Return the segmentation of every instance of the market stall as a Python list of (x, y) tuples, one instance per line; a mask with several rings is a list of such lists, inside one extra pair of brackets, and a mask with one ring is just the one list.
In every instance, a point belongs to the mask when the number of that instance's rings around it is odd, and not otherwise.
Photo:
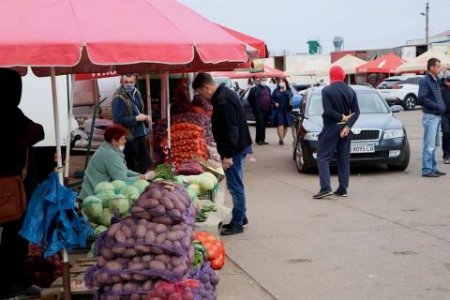
[[(259, 55), (254, 48), (240, 41), (216, 25), (175, 1), (140, 0), (123, 10), (123, 2), (115, 0), (90, 1), (84, 0), (73, 1), (67, 0), (49, 5), (43, 0), (22, 0), (12, 3), (0, 3), (0, 30), (5, 33), (0, 37), (0, 67), (32, 67), (34, 73), (40, 76), (52, 76), (53, 103), (57, 149), (57, 172), (62, 183), (62, 168), (57, 94), (55, 88), (55, 75), (62, 74), (109, 72), (127, 73), (132, 72), (162, 72), (165, 84), (165, 100), (168, 104), (168, 71), (183, 72), (205, 70), (219, 70), (230, 69)], [(129, 31), (119, 22), (111, 22), (111, 16), (121, 15), (125, 19), (134, 20), (133, 31)], [(193, 279), (200, 279), (202, 274), (209, 274), (208, 264), (188, 272)], [(164, 181), (170, 192), (187, 193), (181, 185)], [(120, 212), (125, 212), (123, 198), (116, 196), (113, 207)], [(69, 281), (65, 276), (64, 289), (65, 299), (71, 298)], [(217, 281), (203, 282), (203, 291), (212, 291)], [(172, 261), (174, 275), (186, 275), (186, 268), (191, 269), (187, 262), (183, 270), (176, 270)], [(68, 253), (64, 250), (63, 255), (66, 276), (68, 275)], [(100, 203), (95, 199), (91, 204), (99, 213)], [(146, 288), (157, 290), (158, 286), (150, 284)], [(170, 114), (168, 114), (168, 132), (170, 132)], [(104, 208), (102, 199), (101, 208), (103, 214)], [(167, 279), (180, 279), (175, 276)], [(207, 296), (201, 299), (214, 299)], [(140, 15), (146, 18), (135, 18)], [(189, 260), (194, 257), (190, 253)], [(165, 198), (160, 198), (162, 204)], [(158, 220), (151, 220), (158, 224)], [(24, 19), (28, 22), (19, 22)], [(190, 215), (194, 214), (191, 208)], [(160, 271), (162, 266), (158, 264)]]
[(405, 60), (391, 52), (374, 60), (372, 60), (356, 68), (356, 72), (359, 74), (366, 74), (366, 81), (375, 87), (386, 78), (393, 74), (397, 72), (398, 67), (405, 63)]
[(434, 48), (429, 50), (421, 55), (399, 66), (396, 70), (397, 73), (426, 72), (427, 68), (427, 63), (429, 59), (433, 58), (437, 58), (441, 60), (441, 64), (443, 68), (450, 69), (450, 56), (446, 55), (445, 52)]

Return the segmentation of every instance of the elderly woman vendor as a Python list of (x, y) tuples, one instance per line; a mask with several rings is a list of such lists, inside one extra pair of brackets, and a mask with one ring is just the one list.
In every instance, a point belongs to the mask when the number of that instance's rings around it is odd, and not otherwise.
[(151, 174), (150, 172), (144, 175), (130, 170), (127, 167), (123, 150), (127, 141), (127, 129), (118, 125), (108, 127), (105, 131), (104, 136), (105, 140), (97, 150), (91, 159), (85, 172), (81, 191), (79, 197), (83, 199), (88, 196), (93, 194), (96, 185), (102, 182), (110, 182), (116, 180), (122, 180), (129, 185), (139, 179), (151, 179)]

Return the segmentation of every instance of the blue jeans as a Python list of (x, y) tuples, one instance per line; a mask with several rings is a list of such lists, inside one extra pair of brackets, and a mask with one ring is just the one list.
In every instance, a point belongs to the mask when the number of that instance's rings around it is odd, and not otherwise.
[(334, 124), (329, 126), (324, 127), (319, 136), (319, 143), (317, 157), (317, 163), (320, 179), (320, 191), (331, 191), (329, 162), (333, 157), (337, 156), (337, 161), (339, 184), (338, 191), (346, 192), (349, 185), (350, 167), (350, 156), (351, 138), (352, 134), (344, 138), (339, 137), (344, 125)]
[(225, 172), (227, 183), (227, 187), (232, 197), (233, 204), (232, 217), (231, 224), (239, 226), (243, 226), (243, 221), (246, 214), (246, 202), (244, 186), (243, 181), (243, 170), (246, 154), (242, 153), (233, 156), (233, 165), (227, 170)]
[(435, 154), (436, 150), (439, 145), (439, 136), (441, 121), (441, 116), (430, 114), (424, 113), (423, 118), (424, 135), (423, 142), (423, 161), (422, 174), (426, 174), (437, 171), (437, 166)]

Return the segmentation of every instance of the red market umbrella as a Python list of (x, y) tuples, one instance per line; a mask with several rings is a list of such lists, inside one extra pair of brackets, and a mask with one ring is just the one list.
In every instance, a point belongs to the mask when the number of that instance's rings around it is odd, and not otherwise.
[(37, 74), (43, 76), (51, 75), (49, 67), (55, 67), (55, 74), (108, 72), (114, 70), (120, 73), (143, 70), (168, 71), (178, 69), (190, 70), (234, 67), (238, 64), (250, 60), (249, 52), (257, 51), (221, 27), (174, 0), (136, 0), (126, 3), (119, 0), (62, 0), (58, 1), (48, 0), (19, 0), (11, 2), (0, 2), (0, 67), (18, 67), (32, 66)]
[(242, 72), (240, 71), (218, 72), (213, 72), (212, 75), (214, 77), (227, 77), (231, 79), (235, 79), (254, 78), (252, 77), (261, 78), (282, 78), (286, 77), (286, 76), (283, 71), (273, 68), (269, 66), (264, 66), (262, 72), (246, 71)]
[(397, 68), (401, 65), (405, 63), (405, 60), (398, 56), (393, 53), (392, 52), (377, 59), (368, 62), (356, 68), (356, 73), (395, 73)]
[(248, 35), (232, 29), (219, 24), (218, 23), (219, 26), (235, 37), (241, 41), (242, 41), (256, 49), (258, 52), (258, 57), (261, 58), (268, 58), (269, 54), (266, 43), (263, 41), (254, 37)]

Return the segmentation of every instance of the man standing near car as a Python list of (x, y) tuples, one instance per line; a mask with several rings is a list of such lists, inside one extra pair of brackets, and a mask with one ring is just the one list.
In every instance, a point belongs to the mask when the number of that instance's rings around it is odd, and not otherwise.
[[(342, 197), (347, 197), (347, 190), (349, 185), (350, 167), (351, 129), (359, 117), (360, 112), (356, 94), (353, 89), (343, 82), (346, 75), (341, 66), (333, 66), (330, 70), (330, 85), (322, 89), (323, 121), (324, 126), (319, 136), (319, 143), (317, 157), (317, 163), (320, 179), (320, 191), (312, 197), (315, 199), (320, 199), (329, 196), (333, 194)], [(331, 188), (329, 162), (337, 153), (338, 163), (339, 188), (333, 193)]]
[(132, 74), (128, 74), (121, 77), (121, 86), (118, 88), (113, 96), (112, 105), (113, 122), (119, 124), (128, 129), (127, 142), (125, 146), (124, 153), (128, 169), (143, 174), (147, 172), (151, 164), (151, 160), (148, 145), (145, 138), (148, 134), (148, 129), (146, 126), (151, 120), (150, 116), (144, 114), (144, 104), (139, 90), (135, 87), (136, 81), (136, 75)]
[(256, 126), (256, 137), (255, 142), (259, 145), (266, 145), (268, 144), (265, 139), (266, 137), (266, 123), (268, 122), (271, 110), (271, 90), (266, 84), (267, 81), (266, 78), (261, 78), (256, 80), (256, 86), (251, 89), (249, 93), (248, 100), (249, 105), (252, 107), (255, 116)]
[(442, 134), (443, 132), (442, 141), (443, 158), (445, 164), (450, 164), (450, 72), (444, 76), (441, 82), (441, 91), (446, 107), (446, 112), (442, 116)]
[(225, 172), (228, 189), (232, 197), (233, 204), (232, 217), (230, 224), (224, 225), (221, 235), (231, 235), (243, 232), (243, 226), (248, 223), (246, 215), (246, 201), (243, 180), (243, 168), (246, 155), (252, 153), (251, 145), (252, 143), (249, 130), (243, 109), (235, 92), (225, 86), (225, 84), (217, 85), (209, 73), (198, 73), (192, 84), (193, 89), (200, 95), (207, 99), (211, 100), (213, 107), (213, 113), (211, 119), (213, 135), (217, 144), (217, 148), (222, 160), (222, 165)]
[(437, 77), (441, 70), (441, 63), (439, 59), (435, 58), (428, 59), (427, 67), (428, 73), (421, 80), (419, 84), (418, 100), (423, 108), (423, 118), (422, 120), (424, 129), (423, 146), (423, 154), (422, 177), (432, 177), (434, 178), (446, 175), (445, 173), (438, 170), (435, 155), (436, 149), (439, 144), (439, 137), (442, 115), (447, 110), (442, 95)]

